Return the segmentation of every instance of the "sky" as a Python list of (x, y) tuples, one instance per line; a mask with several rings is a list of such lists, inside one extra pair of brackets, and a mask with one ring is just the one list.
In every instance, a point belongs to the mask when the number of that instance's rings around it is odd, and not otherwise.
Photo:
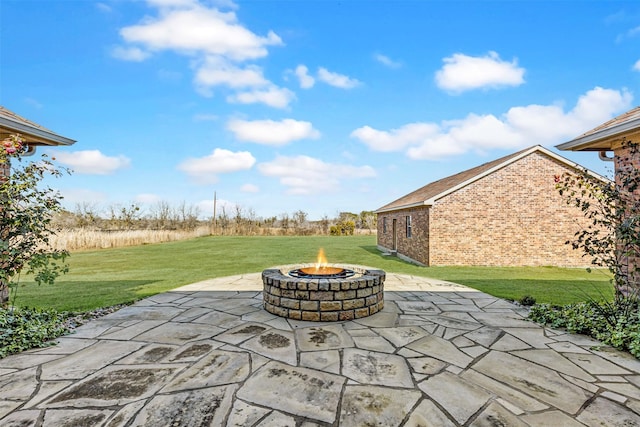
[(72, 146), (43, 150), (74, 173), (54, 182), (69, 210), (85, 204), (105, 213), (109, 207), (137, 204), (147, 213), (160, 202), (198, 207), (203, 218), (212, 216), (214, 193), (218, 209), (252, 211), (260, 218), (303, 210), (311, 220), (376, 209), (428, 183), (534, 145), (542, 145), (601, 174), (611, 175), (610, 166), (593, 153), (558, 152), (555, 147), (638, 105), (640, 77), (640, 3), (636, 1), (510, 1), (242, 0), (2, 0), (0, 7), (0, 105), (59, 134), (78, 141)]

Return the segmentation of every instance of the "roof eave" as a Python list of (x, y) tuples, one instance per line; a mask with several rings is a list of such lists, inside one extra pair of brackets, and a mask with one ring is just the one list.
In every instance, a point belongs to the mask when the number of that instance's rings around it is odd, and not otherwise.
[[(533, 146), (519, 155), (495, 166), (452, 187), (440, 193), (425, 201), (425, 203), (432, 205), (438, 200), (452, 193), (457, 191), (482, 178), (489, 175), (502, 168), (526, 156), (539, 149), (541, 149), (553, 155), (553, 153), (540, 146)], [(566, 162), (566, 158), (561, 160)]]
[[(637, 130), (640, 126), (640, 118), (636, 118), (612, 127), (604, 129), (594, 133), (576, 138), (570, 141), (557, 145), (556, 148), (565, 151), (589, 151), (588, 146), (593, 143), (600, 142), (607, 139), (611, 139), (631, 131)], [(600, 148), (593, 148), (590, 150), (599, 151), (602, 149)]]
[(602, 181), (609, 181), (608, 179), (582, 166), (563, 157), (540, 145), (536, 145), (524, 151), (517, 156), (511, 158), (506, 161), (495, 166), (452, 187), (435, 195), (427, 200), (416, 203), (393, 207), (379, 209), (374, 213), (380, 213), (401, 210), (421, 206), (432, 206), (440, 199), (467, 186), (472, 183), (501, 169), (527, 156), (536, 151), (539, 151), (564, 164), (575, 169), (584, 170), (593, 177)]
[(381, 208), (375, 211), (373, 212), (377, 214), (395, 211), (425, 206), (431, 206), (431, 205), (430, 200), (399, 206), (386, 208)]
[[(0, 117), (0, 127), (5, 127), (14, 132), (19, 133), (23, 133), (26, 135), (31, 135), (44, 141), (42, 145), (73, 145), (76, 141), (51, 132), (46, 131), (14, 121), (8, 118)], [(48, 144), (45, 142), (51, 142)]]

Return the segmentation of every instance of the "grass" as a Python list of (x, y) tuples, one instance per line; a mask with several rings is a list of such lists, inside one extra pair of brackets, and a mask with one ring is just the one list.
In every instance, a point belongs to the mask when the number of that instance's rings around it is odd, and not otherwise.
[(50, 237), (50, 242), (53, 247), (73, 251), (124, 247), (189, 239), (197, 237), (206, 236), (210, 235), (210, 230), (208, 226), (202, 226), (192, 230), (128, 230), (106, 231), (81, 229), (63, 230)]
[(60, 278), (54, 286), (37, 286), (27, 277), (23, 278), (18, 294), (17, 305), (73, 311), (84, 311), (133, 301), (187, 284), (211, 278), (260, 271), (271, 266), (314, 261), (319, 247), (323, 247), (330, 262), (358, 264), (372, 266), (392, 272), (409, 274), (446, 280), (467, 285), (502, 298), (517, 300), (526, 295), (534, 297), (538, 303), (564, 304), (586, 300), (588, 296), (596, 299), (612, 293), (608, 275), (600, 271), (589, 273), (582, 269), (566, 269), (551, 267), (519, 267), (505, 268), (483, 267), (418, 267), (394, 257), (382, 256), (376, 248), (375, 235), (345, 237), (323, 236), (270, 236), (248, 237), (229, 236), (203, 237), (189, 240), (113, 249), (77, 252), (69, 258), (70, 273)]

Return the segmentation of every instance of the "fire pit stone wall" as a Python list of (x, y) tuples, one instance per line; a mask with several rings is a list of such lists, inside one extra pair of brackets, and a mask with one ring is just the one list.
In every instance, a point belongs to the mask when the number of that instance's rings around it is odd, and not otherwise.
[(262, 272), (264, 308), (270, 313), (283, 317), (297, 320), (314, 321), (343, 321), (356, 319), (368, 316), (382, 310), (384, 304), (383, 295), (386, 274), (383, 270), (368, 269), (355, 266), (346, 266), (358, 273), (353, 277), (338, 279), (316, 279), (296, 278), (289, 276), (287, 272), (301, 266), (288, 267), (267, 269)]

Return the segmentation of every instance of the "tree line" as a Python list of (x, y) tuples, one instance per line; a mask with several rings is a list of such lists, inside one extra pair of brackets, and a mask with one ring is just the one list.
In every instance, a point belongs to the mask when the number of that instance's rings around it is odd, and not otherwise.
[(246, 208), (240, 205), (221, 205), (215, 216), (203, 217), (199, 207), (184, 202), (174, 205), (162, 200), (147, 207), (136, 203), (123, 204), (113, 204), (102, 210), (95, 204), (87, 203), (77, 204), (73, 210), (61, 210), (55, 215), (54, 224), (61, 229), (87, 229), (101, 231), (144, 230), (171, 230), (190, 231), (200, 227), (209, 227), (211, 234), (218, 235), (345, 235), (372, 233), (377, 229), (377, 217), (373, 211), (361, 211), (360, 213), (340, 212), (333, 217), (325, 215), (319, 220), (310, 220), (307, 212), (300, 210), (267, 217), (259, 216), (253, 208)]

